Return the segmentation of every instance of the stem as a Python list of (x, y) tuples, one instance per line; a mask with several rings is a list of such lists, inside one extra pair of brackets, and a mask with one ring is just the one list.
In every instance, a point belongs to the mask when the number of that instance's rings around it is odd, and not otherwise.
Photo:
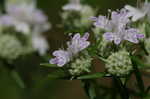
[(90, 99), (99, 99), (99, 97), (97, 89), (98, 87), (95, 86), (97, 85), (96, 82), (93, 80), (81, 80), (84, 90), (86, 94), (89, 98)]
[(15, 66), (14, 65), (7, 62), (6, 60), (2, 59), (0, 59), (1, 60), (2, 60), (2, 64), (3, 64), (6, 69), (7, 67), (7, 69), (9, 72), (11, 77), (13, 78), (20, 88), (25, 88), (26, 87), (24, 82), (18, 73), (15, 69)]
[(134, 73), (137, 81), (138, 87), (142, 94), (144, 94), (145, 90), (144, 83), (140, 72), (138, 68), (136, 63), (133, 61), (133, 63)]
[(113, 79), (117, 88), (119, 92), (121, 97), (123, 98), (121, 99), (129, 99), (129, 94), (127, 88), (126, 88), (124, 84), (123, 86), (123, 84), (120, 79), (120, 78), (114, 76)]

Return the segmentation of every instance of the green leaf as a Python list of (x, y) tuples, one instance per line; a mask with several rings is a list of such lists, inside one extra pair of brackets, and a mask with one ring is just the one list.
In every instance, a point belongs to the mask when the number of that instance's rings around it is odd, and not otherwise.
[(90, 74), (77, 77), (77, 79), (92, 79), (101, 78), (105, 76), (107, 74), (104, 72), (97, 72), (99, 73)]
[(25, 88), (25, 85), (23, 81), (18, 73), (19, 72), (17, 72), (13, 70), (12, 72), (11, 70), (11, 75), (16, 82), (21, 88)]
[[(134, 72), (137, 82), (139, 89), (141, 92), (142, 93), (143, 93), (145, 92), (145, 88), (144, 84), (141, 73), (138, 67), (139, 64), (140, 66), (142, 63), (138, 61), (140, 60), (137, 61), (137, 58), (135, 56), (131, 56), (133, 66)], [(140, 63), (141, 63), (141, 64), (140, 64)]]
[(148, 67), (150, 66), (150, 64), (145, 64), (138, 58), (134, 56), (131, 56), (132, 61), (134, 61), (137, 65), (137, 66), (141, 68)]
[(42, 66), (54, 68), (61, 68), (57, 66), (58, 65), (46, 63), (41, 63), (43, 64), (39, 64)]
[(64, 70), (59, 69), (55, 71), (50, 73), (49, 75), (48, 73), (48, 78), (51, 79), (62, 79), (67, 77), (68, 75), (67, 76), (66, 72), (62, 71)]

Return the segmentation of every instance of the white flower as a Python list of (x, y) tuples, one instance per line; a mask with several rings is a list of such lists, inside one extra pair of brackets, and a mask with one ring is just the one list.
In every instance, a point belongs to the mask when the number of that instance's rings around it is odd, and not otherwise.
[(35, 7), (35, 5), (31, 4), (24, 3), (20, 4), (16, 5), (18, 4), (8, 4), (10, 5), (6, 7), (6, 14), (0, 16), (0, 24), (4, 25), (5, 26), (13, 27), (17, 30), (15, 31), (21, 32), (26, 34), (30, 32), (40, 32), (40, 33), (45, 31), (49, 29), (50, 28), (50, 24), (47, 21), (47, 16), (45, 16), (43, 12)]
[(141, 8), (136, 8), (129, 5), (126, 5), (125, 8), (129, 11), (129, 15), (132, 16), (132, 21), (136, 21), (146, 16), (147, 14), (149, 18), (150, 16), (150, 3), (149, 2), (145, 2), (142, 6)]
[(80, 0), (70, 0), (70, 2), (64, 6), (63, 7), (62, 9), (64, 10), (73, 11), (79, 11), (83, 8), (82, 7), (80, 3)]
[(48, 42), (47, 42), (45, 38), (39, 35), (33, 35), (32, 40), (32, 44), (34, 49), (38, 51), (40, 55), (44, 55), (49, 48)]

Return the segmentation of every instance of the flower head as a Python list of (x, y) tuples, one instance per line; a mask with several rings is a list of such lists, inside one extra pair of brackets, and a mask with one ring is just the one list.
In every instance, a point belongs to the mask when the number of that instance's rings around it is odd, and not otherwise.
[[(0, 16), (0, 24), (5, 26), (8, 27), (13, 27), (17, 30), (16, 31), (24, 33), (34, 32), (38, 32), (37, 29), (38, 26), (38, 30), (41, 32), (45, 31), (50, 28), (50, 24), (47, 22), (47, 18), (43, 12), (35, 7), (34, 5), (30, 4), (23, 3), (18, 5), (16, 4), (8, 4), (10, 5), (6, 7), (6, 14)], [(31, 28), (32, 27), (34, 28)]]
[(19, 56), (23, 54), (24, 50), (22, 45), (20, 41), (19, 43), (19, 40), (14, 36), (6, 34), (2, 34), (0, 37), (0, 57), (4, 59), (10, 60), (14, 60), (18, 58)]
[(127, 40), (133, 43), (138, 43), (138, 39), (140, 38), (144, 38), (144, 34), (139, 34), (139, 31), (138, 30), (133, 28), (129, 28), (128, 24), (130, 23), (130, 16), (127, 11), (128, 10), (122, 9), (119, 11), (114, 11), (111, 13), (111, 17), (110, 19), (105, 17), (106, 16), (100, 16), (97, 18), (95, 18), (91, 19), (95, 21), (94, 25), (97, 27), (99, 27), (105, 30), (106, 31), (103, 36), (106, 40), (111, 41), (115, 41), (113, 42), (117, 45), (121, 43), (121, 41), (126, 40)]
[(53, 52), (53, 56), (55, 56), (55, 58), (52, 58), (50, 61), (51, 64), (56, 64), (60, 67), (64, 66), (66, 63), (70, 61), (70, 56), (68, 52), (63, 50), (58, 50)]
[(79, 52), (88, 47), (90, 43), (89, 44), (89, 40), (88, 42), (87, 40), (89, 36), (89, 33), (85, 33), (85, 34), (82, 38), (78, 32), (77, 34), (75, 34), (71, 40), (72, 41), (67, 42), (68, 46), (67, 50), (57, 50), (53, 52), (53, 56), (55, 56), (55, 58), (52, 58), (50, 61), (51, 64), (55, 64), (61, 67), (62, 66), (63, 66), (70, 61), (71, 61), (72, 58), (76, 56)]
[(89, 43), (91, 42), (87, 41), (89, 37), (89, 33), (85, 33), (85, 34), (82, 38), (78, 32), (77, 34), (75, 34), (70, 42), (67, 42), (68, 46), (67, 50), (69, 51), (67, 52), (70, 52), (74, 55), (78, 53), (89, 46), (91, 44)]
[(106, 60), (106, 68), (109, 73), (115, 75), (120, 76), (129, 74), (132, 69), (133, 69), (132, 64), (130, 59), (129, 54), (128, 52), (123, 50), (124, 51), (115, 52), (117, 53), (111, 53), (113, 54), (109, 56)]
[(106, 16), (99, 16), (98, 18), (96, 17), (91, 17), (91, 20), (95, 21), (94, 24), (94, 26), (98, 27), (102, 29), (107, 29), (105, 30), (109, 29), (108, 24), (109, 26), (109, 21)]
[(84, 55), (86, 56), (81, 56), (78, 58), (74, 60), (75, 61), (71, 63), (70, 66), (71, 68), (69, 70), (70, 74), (73, 75), (79, 75), (86, 72), (90, 72), (91, 63), (92, 59), (89, 55)]

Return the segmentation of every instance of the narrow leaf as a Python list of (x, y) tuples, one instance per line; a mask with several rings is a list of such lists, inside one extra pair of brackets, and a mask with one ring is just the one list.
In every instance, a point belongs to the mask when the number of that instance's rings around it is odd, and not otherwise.
[(66, 77), (67, 77), (67, 75), (64, 71), (59, 69), (60, 70), (55, 70), (57, 71), (51, 72), (52, 73), (48, 74), (48, 78), (51, 79), (62, 79)]
[(25, 88), (25, 85), (19, 74), (15, 71), (13, 71), (12, 70), (11, 75), (16, 82), (21, 88)]
[(97, 72), (99, 73), (90, 74), (77, 77), (77, 79), (93, 79), (100, 78), (104, 77), (106, 73), (102, 72)]
[(39, 65), (41, 65), (42, 66), (54, 68), (61, 68), (55, 65), (55, 64), (43, 63)]

